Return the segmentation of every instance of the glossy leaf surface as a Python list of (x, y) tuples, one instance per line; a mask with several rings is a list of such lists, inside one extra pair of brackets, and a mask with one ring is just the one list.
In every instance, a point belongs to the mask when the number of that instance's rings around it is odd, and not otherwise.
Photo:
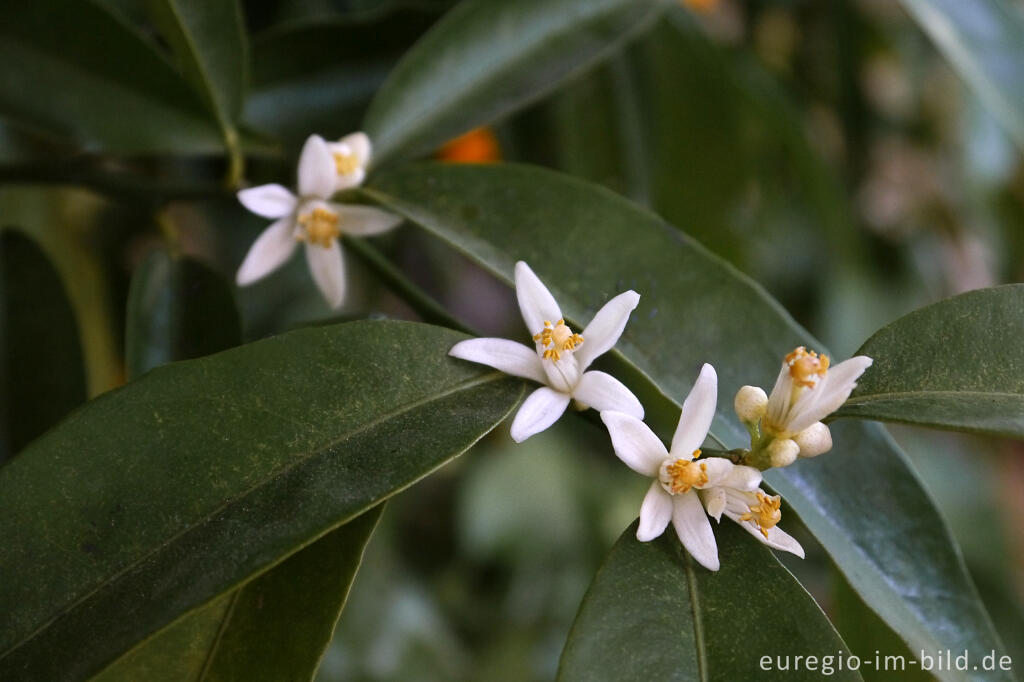
[[(678, 681), (697, 680), (732, 682), (739, 680), (821, 680), (821, 660), (811, 666), (817, 670), (793, 670), (793, 657), (836, 655), (845, 645), (815, 601), (767, 549), (728, 519), (715, 528), (722, 568), (714, 573), (698, 565), (684, 550), (670, 527), (660, 538), (644, 544), (636, 539), (636, 523), (626, 530), (611, 551), (587, 592), (565, 646), (558, 676), (559, 681), (655, 679)], [(833, 659), (830, 679), (860, 681), (859, 673), (837, 669)], [(788, 670), (779, 670), (776, 660), (781, 659)]]
[(522, 382), (447, 358), (447, 350), (463, 336), (445, 329), (408, 323), (363, 322), (291, 332), (209, 357), (162, 367), (89, 403), (0, 471), (0, 494), (6, 503), (0, 526), (6, 549), (0, 556), (0, 613), (0, 679), (85, 679), (141, 640), (256, 575), (448, 461), (467, 448), (506, 416), (521, 394)]
[(525, 0), (497, 3), (487, 0), (465, 0), (439, 21), (402, 59), (377, 94), (368, 112), (365, 127), (375, 144), (375, 163), (397, 154), (408, 156), (427, 152), (459, 134), (500, 117), (542, 96), (568, 77), (605, 56), (656, 17), (664, 3), (660, 0)]
[[(602, 303), (630, 287), (642, 297), (608, 363), (643, 396), (649, 417), (661, 415), (662, 430), (669, 428), (703, 361), (718, 369), (720, 398), (713, 432), (727, 448), (748, 445), (744, 430), (731, 413), (732, 395), (744, 383), (772, 387), (783, 356), (797, 345), (817, 345), (759, 287), (662, 220), (603, 189), (553, 173), (529, 167), (453, 167), (419, 163), (377, 177), (366, 194), (417, 223), (510, 283), (514, 262), (525, 259), (551, 289), (567, 318), (577, 325), (589, 321)], [(902, 453), (880, 427), (860, 423), (836, 425), (833, 453), (766, 476), (829, 552), (858, 592), (913, 649), (967, 649), (979, 656), (1000, 647), (946, 527)], [(980, 679), (1009, 679), (1005, 672), (971, 673)], [(943, 679), (964, 679), (959, 672), (942, 672)]]
[(838, 416), (901, 422), (941, 428), (1024, 438), (1024, 285), (1008, 285), (969, 292), (920, 309), (886, 326), (871, 337), (857, 352), (875, 359), (871, 372), (867, 372)]

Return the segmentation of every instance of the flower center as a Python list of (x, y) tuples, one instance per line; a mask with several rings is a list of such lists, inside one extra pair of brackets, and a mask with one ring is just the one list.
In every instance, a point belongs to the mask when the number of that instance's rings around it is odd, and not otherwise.
[(326, 248), (330, 247), (332, 242), (340, 236), (339, 224), (340, 220), (338, 214), (324, 207), (318, 207), (309, 212), (299, 215), (298, 221), (301, 231), (297, 239)]
[[(708, 481), (708, 476), (706, 470), (706, 463), (682, 459), (678, 459), (674, 461), (666, 460), (662, 463), (659, 473), (659, 479), (664, 489), (671, 494), (679, 494), (688, 492), (691, 488), (704, 486)], [(699, 449), (694, 451), (693, 456), (694, 460), (700, 456), (701, 452)]]
[(797, 348), (785, 357), (785, 362), (796, 385), (801, 387), (812, 388), (827, 374), (830, 362), (827, 355), (819, 355), (813, 351), (808, 351), (802, 346)]
[(781, 498), (778, 496), (770, 496), (758, 491), (757, 496), (758, 503), (749, 507), (749, 511), (738, 517), (742, 521), (751, 521), (756, 524), (764, 537), (767, 538), (767, 530), (775, 526), (781, 519), (781, 510), (780, 512)]
[(583, 343), (584, 339), (581, 335), (574, 333), (565, 323), (562, 318), (553, 325), (550, 321), (544, 321), (544, 328), (532, 338), (544, 348), (543, 358), (559, 361), (561, 351), (571, 351)]
[(337, 175), (348, 175), (359, 169), (359, 161), (355, 154), (351, 153), (334, 152), (333, 154)]

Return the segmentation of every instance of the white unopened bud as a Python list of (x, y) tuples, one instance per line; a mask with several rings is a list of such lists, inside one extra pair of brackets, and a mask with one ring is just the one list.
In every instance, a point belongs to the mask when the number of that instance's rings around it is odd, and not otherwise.
[(785, 467), (795, 462), (799, 455), (800, 449), (796, 442), (790, 439), (777, 439), (772, 441), (767, 450), (770, 462), (772, 467)]
[(768, 399), (765, 391), (758, 387), (752, 386), (744, 386), (739, 389), (736, 395), (734, 402), (735, 411), (742, 422), (748, 424), (756, 423), (765, 415)]
[(832, 440), (829, 428), (821, 422), (816, 422), (799, 433), (795, 436), (794, 440), (799, 447), (799, 456), (807, 458), (814, 457), (829, 451), (832, 447)]

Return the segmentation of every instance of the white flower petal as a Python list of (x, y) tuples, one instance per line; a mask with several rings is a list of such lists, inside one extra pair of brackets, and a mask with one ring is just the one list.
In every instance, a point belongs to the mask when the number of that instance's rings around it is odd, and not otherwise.
[(766, 411), (768, 421), (779, 426), (785, 426), (790, 408), (790, 402), (792, 394), (792, 378), (787, 364), (783, 363), (774, 386), (769, 396)]
[(608, 429), (616, 455), (628, 466), (636, 472), (649, 477), (657, 477), (662, 463), (668, 455), (664, 446), (648, 426), (638, 419), (627, 414), (613, 411), (604, 411), (599, 414)]
[(707, 489), (700, 490), (698, 494), (705, 507), (707, 514), (720, 523), (722, 513), (726, 509), (727, 500), (726, 491), (721, 487), (715, 487)]
[(624, 413), (639, 419), (643, 419), (644, 411), (640, 402), (626, 386), (613, 377), (603, 372), (597, 371), (591, 371), (583, 374), (577, 384), (573, 393), (574, 398), (600, 412), (610, 410)]
[(802, 546), (790, 535), (776, 526), (770, 528), (766, 531), (767, 537), (762, 533), (758, 525), (750, 521), (740, 521), (738, 515), (727, 511), (727, 515), (745, 530), (764, 544), (774, 549), (790, 552), (802, 558), (806, 557)]
[(707, 435), (714, 417), (717, 400), (717, 375), (711, 364), (704, 364), (698, 378), (683, 404), (678, 426), (673, 438), (670, 451), (675, 458), (689, 458), (693, 451), (700, 447)]
[(581, 374), (573, 353), (564, 353), (558, 361), (547, 360), (542, 362), (542, 366), (547, 378), (547, 383), (555, 389), (571, 395), (575, 390), (580, 380)]
[(815, 388), (803, 392), (791, 411), (790, 420), (786, 430), (796, 433), (804, 430), (814, 423), (823, 419), (839, 408), (846, 400), (856, 385), (856, 381), (867, 368), (872, 364), (873, 360), (866, 356), (858, 356), (847, 360), (829, 369), (824, 379)]
[(300, 156), (298, 170), (298, 187), (300, 195), (305, 198), (312, 197), (323, 199), (328, 199), (334, 191), (336, 172), (335, 163), (326, 143), (319, 135), (311, 135), (305, 142)]
[(515, 267), (515, 282), (517, 299), (523, 319), (530, 334), (537, 334), (542, 328), (545, 321), (554, 323), (563, 317), (556, 301), (550, 292), (524, 261), (518, 261)]
[(243, 286), (260, 279), (279, 267), (293, 254), (297, 244), (294, 234), (294, 225), (293, 220), (289, 217), (276, 221), (263, 231), (250, 248), (238, 271), (236, 278), (238, 285)]
[(352, 204), (344, 204), (327, 202), (327, 206), (339, 216), (339, 227), (342, 233), (357, 236), (370, 236), (382, 233), (394, 228), (404, 220), (401, 216), (374, 207)]
[(651, 485), (643, 501), (639, 516), (639, 523), (636, 535), (637, 539), (642, 542), (647, 542), (660, 536), (664, 531), (672, 517), (673, 505), (672, 497), (661, 485), (656, 479)]
[(334, 191), (337, 192), (346, 189), (361, 186), (365, 179), (366, 175), (364, 169), (358, 168), (351, 173), (347, 174), (337, 174), (335, 180)]
[(698, 487), (709, 488), (725, 485), (725, 481), (728, 480), (735, 466), (732, 462), (727, 459), (719, 457), (707, 457), (699, 460), (708, 478), (708, 483)]
[(584, 342), (575, 353), (581, 368), (585, 370), (595, 358), (610, 350), (618, 340), (622, 333), (631, 313), (636, 307), (640, 299), (640, 295), (631, 290), (615, 297), (606, 303), (596, 314), (593, 319), (582, 332)]
[(342, 137), (338, 142), (339, 145), (347, 145), (358, 160), (361, 168), (365, 168), (368, 164), (371, 158), (372, 150), (372, 145), (370, 139), (364, 132), (359, 131)]
[(449, 354), (454, 357), (490, 366), (508, 374), (533, 380), (543, 384), (547, 382), (539, 357), (534, 350), (520, 343), (505, 339), (493, 338), (478, 338), (463, 341), (456, 344), (450, 349)]
[(269, 219), (277, 219), (288, 215), (294, 210), (297, 204), (297, 199), (291, 191), (279, 184), (269, 184), (241, 190), (236, 194), (241, 204), (251, 212)]
[(512, 439), (517, 442), (521, 442), (534, 435), (548, 428), (563, 414), (569, 403), (570, 398), (567, 394), (559, 392), (545, 386), (538, 389), (529, 395), (517, 412), (510, 430)]
[(328, 304), (333, 308), (339, 308), (344, 299), (345, 289), (345, 281), (341, 249), (336, 239), (326, 248), (321, 246), (307, 243), (305, 249), (308, 264), (314, 280)]
[(752, 491), (757, 490), (762, 480), (762, 473), (757, 469), (753, 467), (742, 465), (734, 465), (720, 481), (719, 485), (726, 488), (730, 488), (742, 491)]
[(712, 571), (719, 570), (720, 565), (717, 553), (717, 546), (709, 520), (696, 492), (692, 491), (673, 496), (673, 507), (672, 522), (678, 537), (688, 552), (703, 566)]

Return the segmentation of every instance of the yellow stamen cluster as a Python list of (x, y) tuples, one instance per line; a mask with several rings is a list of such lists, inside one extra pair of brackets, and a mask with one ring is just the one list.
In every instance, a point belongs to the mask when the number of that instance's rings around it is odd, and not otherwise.
[(749, 512), (745, 513), (738, 518), (742, 521), (753, 521), (758, 527), (763, 536), (767, 539), (767, 530), (775, 526), (781, 519), (781, 498), (778, 496), (769, 496), (758, 491), (757, 495), (758, 503), (749, 507)]
[(830, 361), (827, 355), (819, 355), (813, 351), (808, 351), (801, 345), (785, 357), (785, 364), (788, 365), (790, 374), (796, 384), (802, 387), (813, 388), (826, 374), (829, 367)]
[[(705, 485), (708, 481), (707, 468), (706, 463), (682, 459), (678, 459), (674, 462), (665, 466), (664, 471), (668, 479), (665, 483), (672, 494), (678, 494), (688, 492), (691, 488)], [(697, 450), (692, 454), (695, 461), (700, 456), (701, 450)]]
[(355, 154), (347, 154), (336, 152), (333, 155), (337, 174), (342, 175), (347, 175), (352, 173), (359, 168), (359, 160)]
[(565, 323), (563, 319), (559, 319), (554, 325), (549, 321), (544, 321), (544, 328), (538, 333), (533, 336), (534, 340), (540, 343), (544, 347), (543, 358), (558, 361), (561, 357), (559, 352), (573, 350), (584, 342), (582, 335), (573, 332)]
[(296, 237), (300, 240), (326, 248), (330, 247), (333, 241), (337, 239), (341, 233), (339, 226), (340, 219), (337, 213), (323, 207), (317, 207), (310, 212), (299, 215), (297, 222), (302, 229)]

